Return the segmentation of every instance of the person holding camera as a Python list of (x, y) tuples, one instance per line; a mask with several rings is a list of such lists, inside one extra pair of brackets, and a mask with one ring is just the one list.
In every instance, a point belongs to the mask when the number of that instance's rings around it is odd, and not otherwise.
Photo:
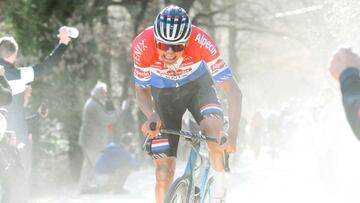
[(110, 126), (117, 121), (119, 116), (114, 107), (108, 99), (107, 94), (107, 85), (99, 81), (91, 91), (91, 96), (87, 100), (84, 106), (82, 114), (82, 121), (80, 130), (78, 143), (82, 150), (84, 157), (80, 178), (79, 185), (80, 192), (81, 194), (98, 192), (99, 185), (95, 178), (95, 164), (111, 139)]
[[(58, 44), (48, 57), (47, 57), (40, 63), (25, 67), (18, 68), (15, 63), (17, 59), (18, 45), (14, 38), (10, 36), (0, 37), (0, 65), (4, 66), (6, 76), (12, 90), (13, 101), (8, 105), (4, 106), (8, 112), (5, 116), (7, 120), (8, 130), (15, 131), (19, 144), (24, 146), (20, 151), (22, 163), (26, 172), (26, 180), (23, 181), (24, 185), (28, 184), (28, 177), (30, 173), (31, 165), (31, 145), (28, 133), (28, 128), (26, 120), (24, 105), (24, 99), (25, 85), (44, 75), (50, 74), (51, 70), (60, 60), (71, 40), (69, 31), (66, 26), (59, 29), (58, 36), (59, 40)], [(9, 200), (9, 202), (26, 202), (27, 195), (13, 195)]]

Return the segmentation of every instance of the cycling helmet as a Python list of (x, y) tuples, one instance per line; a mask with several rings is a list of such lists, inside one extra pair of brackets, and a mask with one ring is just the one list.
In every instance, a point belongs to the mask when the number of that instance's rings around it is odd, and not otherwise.
[(177, 44), (186, 43), (190, 36), (191, 32), (191, 22), (189, 17), (185, 10), (182, 8), (174, 5), (170, 5), (162, 10), (157, 16), (154, 23), (154, 31), (155, 37), (158, 42), (163, 42), (169, 44)]

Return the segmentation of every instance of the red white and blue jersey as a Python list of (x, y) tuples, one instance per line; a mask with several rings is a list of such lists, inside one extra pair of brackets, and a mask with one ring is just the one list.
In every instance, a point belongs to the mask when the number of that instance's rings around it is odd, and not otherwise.
[(232, 77), (230, 69), (221, 57), (218, 49), (213, 40), (201, 29), (193, 25), (192, 28), (192, 32), (188, 41), (186, 49), (184, 50), (183, 57), (181, 62), (175, 71), (170, 69), (164, 65), (158, 54), (153, 31), (153, 27), (149, 27), (135, 38), (132, 45), (132, 53), (134, 64), (134, 77), (136, 86), (144, 88), (152, 86), (158, 88), (168, 88), (181, 86), (197, 79), (209, 70), (215, 82), (220, 83)]

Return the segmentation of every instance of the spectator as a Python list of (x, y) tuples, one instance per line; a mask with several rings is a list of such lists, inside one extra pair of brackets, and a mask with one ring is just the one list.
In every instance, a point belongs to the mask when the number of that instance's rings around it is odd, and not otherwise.
[(32, 94), (32, 89), (31, 85), (26, 85), (24, 93), (24, 104), (26, 115), (26, 119), (28, 127), (29, 139), (31, 143), (32, 148), (31, 175), (31, 192), (36, 191), (37, 187), (40, 183), (38, 178), (41, 173), (39, 169), (40, 157), (38, 156), (42, 153), (42, 149), (40, 147), (40, 125), (41, 120), (46, 118), (48, 115), (48, 109), (47, 105), (48, 101), (44, 100), (40, 105), (35, 112), (30, 110), (29, 104)]
[[(40, 118), (46, 118), (48, 115), (48, 101), (46, 98), (40, 105), (35, 112), (28, 112), (26, 115), (26, 119), (28, 127), (29, 136), (30, 140), (32, 140), (34, 131), (40, 131), (38, 130), (39, 126), (39, 122)], [(24, 95), (24, 107), (27, 108), (28, 108), (28, 104), (32, 94), (32, 89), (31, 85), (26, 85)]]
[(340, 82), (340, 86), (342, 95), (343, 104), (347, 118), (352, 129), (359, 140), (360, 138), (360, 79), (359, 75), (360, 63), (360, 54), (349, 47), (342, 47), (337, 49), (333, 55), (330, 62), (329, 69), (330, 72), (333, 77)]
[(131, 172), (131, 171), (139, 169), (140, 162), (131, 154), (128, 152), (132, 151), (127, 149), (125, 146), (129, 147), (133, 144), (130, 136), (124, 135), (121, 140), (121, 144), (118, 140), (115, 140), (106, 146), (98, 160), (96, 162), (96, 166), (95, 168), (97, 180), (103, 180), (97, 182), (101, 182), (99, 190), (102, 191), (112, 191), (115, 193), (127, 193), (124, 187), (126, 181)]
[[(10, 140), (16, 140), (14, 136), (10, 137), (6, 135), (7, 123), (6, 119), (3, 114), (6, 113), (6, 109), (1, 109), (0, 114), (0, 188), (2, 189), (2, 193), (8, 192), (9, 194), (11, 187), (9, 187), (11, 183), (16, 184), (14, 183), (18, 183), (12, 179), (14, 172), (19, 172), (11, 169), (15, 168), (9, 163), (9, 157), (14, 154), (13, 145), (15, 144)], [(12, 91), (7, 80), (5, 76), (5, 71), (4, 67), (0, 65), (0, 105), (6, 105), (11, 103), (12, 99)], [(0, 202), (9, 202), (9, 195), (0, 195)], [(17, 177), (20, 177), (21, 174), (17, 174)]]
[[(17, 68), (15, 64), (17, 57), (18, 49), (18, 45), (14, 38), (8, 36), (0, 38), (0, 65), (4, 66), (6, 71), (5, 74), (9, 82), (11, 89), (12, 89), (13, 99), (11, 103), (5, 107), (7, 110), (6, 118), (8, 123), (8, 130), (15, 131), (19, 143), (24, 146), (20, 151), (21, 158), (26, 172), (26, 181), (23, 182), (25, 188), (28, 183), (28, 177), (30, 173), (31, 163), (31, 145), (28, 134), (28, 129), (25, 117), (24, 102), (24, 97), (25, 85), (33, 81), (39, 77), (50, 73), (52, 67), (58, 62), (65, 51), (70, 41), (69, 33), (64, 29), (60, 29), (58, 35), (59, 43), (49, 56), (41, 63), (26, 67)], [(16, 194), (10, 202), (16, 201), (21, 202), (26, 202), (27, 195), (22, 195)], [(14, 200), (20, 198), (23, 200)]]
[(102, 151), (108, 143), (110, 138), (108, 127), (110, 124), (115, 122), (117, 118), (115, 111), (107, 111), (105, 107), (107, 96), (107, 88), (106, 83), (98, 82), (92, 90), (90, 98), (86, 102), (83, 110), (82, 119), (82, 124), (80, 129), (79, 140), (79, 144), (82, 150), (84, 156), (84, 160), (83, 165), (81, 171), (79, 187), (80, 187), (80, 193), (87, 193), (91, 192), (96, 189), (97, 185), (94, 174), (95, 170), (95, 165), (96, 161), (100, 156)]

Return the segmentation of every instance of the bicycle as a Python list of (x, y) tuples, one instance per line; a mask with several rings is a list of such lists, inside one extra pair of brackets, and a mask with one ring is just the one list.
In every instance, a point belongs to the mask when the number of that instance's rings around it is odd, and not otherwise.
[[(209, 202), (209, 198), (210, 192), (209, 190), (214, 178), (210, 174), (210, 164), (207, 151), (203, 152), (205, 141), (210, 142), (214, 142), (218, 143), (217, 139), (212, 137), (208, 137), (202, 134), (185, 131), (179, 131), (167, 129), (161, 129), (161, 133), (176, 135), (184, 138), (191, 143), (192, 148), (191, 149), (187, 163), (183, 175), (175, 180), (170, 187), (165, 199), (165, 203), (204, 203)], [(230, 171), (228, 158), (230, 157), (225, 153), (224, 160), (225, 171)], [(222, 137), (219, 144), (223, 145), (226, 141), (226, 137)], [(196, 164), (199, 156), (200, 164)]]

